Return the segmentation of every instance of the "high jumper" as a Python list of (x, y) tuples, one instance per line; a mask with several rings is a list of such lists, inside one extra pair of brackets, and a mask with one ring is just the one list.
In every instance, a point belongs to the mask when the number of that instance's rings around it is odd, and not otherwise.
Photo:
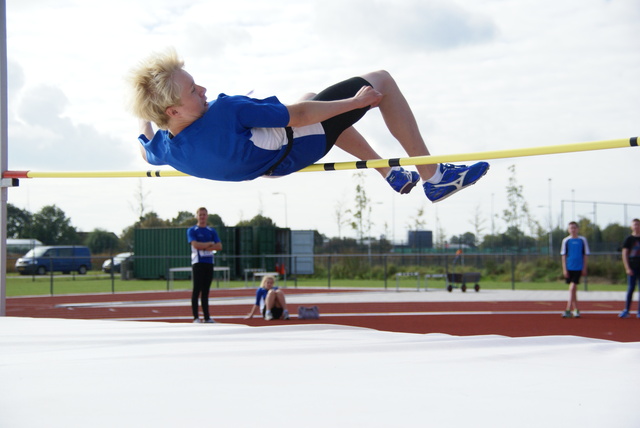
[[(379, 108), (387, 127), (409, 156), (430, 156), (409, 105), (391, 75), (385, 71), (370, 72), (338, 83), (316, 94), (307, 94), (297, 103), (284, 105), (274, 96), (264, 99), (221, 94), (213, 101), (207, 101), (206, 88), (195, 83), (193, 78), (184, 68), (184, 63), (172, 48), (165, 52), (152, 54), (131, 71), (130, 80), (133, 92), (132, 110), (140, 120), (141, 134), (139, 138), (143, 158), (152, 165), (168, 165), (188, 175), (220, 181), (243, 181), (265, 176), (275, 177), (288, 175), (312, 164), (320, 159), (335, 145), (361, 160), (382, 159), (353, 125), (371, 108)], [(437, 202), (478, 181), (489, 170), (488, 162), (479, 162), (472, 165), (430, 164), (418, 165), (416, 171), (407, 171), (399, 166), (381, 166), (376, 169), (398, 193), (407, 194), (422, 178), (425, 194), (430, 201)], [(160, 129), (155, 133), (152, 122)]]

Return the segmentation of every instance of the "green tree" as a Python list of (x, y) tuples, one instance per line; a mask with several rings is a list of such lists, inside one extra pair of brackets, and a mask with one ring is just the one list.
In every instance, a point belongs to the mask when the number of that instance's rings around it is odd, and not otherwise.
[(567, 228), (563, 228), (559, 226), (558, 226), (552, 230), (552, 240), (555, 246), (553, 250), (555, 255), (559, 254), (561, 243), (562, 241), (568, 234)]
[(31, 238), (30, 234), (32, 215), (29, 211), (18, 208), (8, 202), (7, 207), (7, 238)]
[(619, 249), (626, 238), (630, 233), (629, 227), (618, 224), (608, 224), (602, 231), (602, 236), (603, 242), (608, 243), (610, 248)]
[[(124, 229), (120, 237), (120, 248), (123, 249), (133, 250), (134, 244), (134, 230), (140, 228), (156, 228), (179, 227), (189, 228), (197, 223), (194, 213), (186, 211), (179, 211), (175, 218), (169, 220), (165, 220), (160, 217), (154, 212), (149, 212), (145, 214), (134, 224)], [(214, 227), (225, 227), (224, 223), (219, 215), (215, 214), (209, 214), (207, 224)]]
[(503, 211), (503, 218), (507, 225), (507, 233), (511, 234), (518, 247), (524, 247), (524, 242), (522, 242), (525, 236), (525, 226), (530, 232), (537, 233), (540, 229), (538, 223), (532, 216), (529, 210), (528, 204), (524, 196), (523, 186), (517, 183), (515, 165), (510, 165), (509, 170), (511, 173), (506, 190), (507, 194), (508, 209)]
[(171, 225), (170, 221), (164, 220), (158, 216), (158, 214), (152, 211), (143, 215), (134, 227), (139, 228), (157, 228), (170, 227)]
[(190, 227), (197, 223), (197, 220), (193, 212), (186, 211), (181, 211), (168, 223), (172, 226), (177, 227)]
[(499, 235), (488, 234), (484, 235), (482, 241), (480, 245), (480, 248), (485, 249), (497, 250), (499, 248), (500, 244)]
[(225, 227), (225, 224), (222, 219), (218, 214), (208, 214), (207, 224), (214, 227)]
[(578, 221), (580, 235), (584, 236), (588, 240), (590, 248), (594, 250), (601, 247), (602, 242), (602, 233), (598, 225), (594, 223), (589, 219), (582, 216)]
[(120, 237), (122, 248), (125, 248), (129, 250), (133, 250), (134, 244), (134, 231), (138, 228), (158, 228), (169, 227), (171, 226), (170, 221), (163, 220), (154, 212), (149, 212), (143, 215), (136, 223), (124, 229)]
[(467, 232), (461, 235), (456, 235), (452, 236), (450, 241), (453, 246), (458, 245), (467, 245), (468, 247), (475, 248), (476, 246), (476, 235), (471, 232)]
[(54, 205), (44, 206), (38, 213), (33, 215), (31, 230), (31, 237), (40, 240), (44, 244), (53, 245), (78, 244), (78, 232), (70, 223), (70, 219), (66, 217), (65, 213), (59, 208)]
[(95, 229), (87, 235), (84, 244), (89, 247), (93, 254), (114, 254), (120, 250), (120, 240), (114, 233), (101, 229)]
[[(167, 225), (171, 227), (191, 227), (197, 223), (197, 219), (194, 213), (187, 211), (179, 211), (177, 216), (170, 220)], [(209, 226), (213, 226), (224, 227), (224, 223), (219, 215), (208, 213), (207, 223)]]
[(250, 220), (246, 220), (240, 221), (237, 225), (237, 227), (257, 226), (258, 227), (277, 227), (271, 218), (266, 217), (261, 214), (258, 214)]

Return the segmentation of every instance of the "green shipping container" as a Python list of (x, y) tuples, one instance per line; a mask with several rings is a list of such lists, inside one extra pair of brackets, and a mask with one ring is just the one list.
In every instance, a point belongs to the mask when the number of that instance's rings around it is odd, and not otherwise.
[(253, 257), (254, 253), (253, 248), (253, 232), (252, 227), (235, 227), (235, 233), (237, 246), (236, 251), (237, 260), (236, 273), (236, 277), (243, 277), (245, 269), (257, 268), (257, 260)]
[(284, 272), (289, 272), (289, 268), (292, 260), (289, 256), (291, 253), (291, 229), (287, 228), (276, 228), (276, 233), (275, 254), (280, 256), (276, 258), (276, 265), (275, 271)]
[(236, 232), (237, 251), (236, 252), (237, 258), (236, 275), (239, 277), (244, 277), (245, 269), (264, 269), (267, 271), (275, 271), (276, 259), (272, 256), (276, 254), (276, 227), (243, 226), (235, 228)]
[[(135, 277), (139, 279), (166, 279), (170, 268), (185, 267), (191, 267), (191, 247), (187, 241), (186, 228), (163, 228), (135, 229), (134, 234), (134, 252), (135, 256), (134, 271)], [(229, 266), (232, 278), (236, 267), (237, 260), (234, 256), (236, 249), (234, 228), (215, 227), (223, 246), (223, 250), (215, 255), (215, 266)], [(174, 272), (174, 279), (185, 279), (190, 277), (190, 272)]]
[[(139, 279), (152, 279), (167, 278), (168, 273), (170, 268), (179, 267), (186, 267), (190, 266), (190, 256), (191, 252), (186, 235), (186, 228), (152, 228), (150, 229), (136, 229), (134, 232), (134, 252), (135, 256), (134, 271), (134, 276)], [(176, 274), (176, 278), (183, 277), (189, 273), (181, 273), (181, 275)]]
[[(272, 227), (253, 227), (254, 251), (254, 255), (263, 256), (267, 255), (272, 256), (276, 254), (276, 228)], [(272, 257), (260, 257), (257, 267), (265, 269), (267, 271), (271, 272), (275, 271), (276, 258)]]
[[(217, 252), (214, 258), (215, 266), (220, 267), (229, 267), (231, 279), (237, 278), (236, 277), (235, 273), (237, 269), (237, 259), (235, 256), (237, 249), (235, 227), (214, 226), (218, 234), (223, 246), (223, 251)], [(220, 273), (215, 273), (214, 276), (220, 276), (221, 277)]]

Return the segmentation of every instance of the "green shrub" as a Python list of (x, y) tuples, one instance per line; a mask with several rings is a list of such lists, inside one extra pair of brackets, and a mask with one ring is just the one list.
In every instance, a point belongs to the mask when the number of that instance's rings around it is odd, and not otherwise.
[(622, 262), (615, 263), (615, 261), (603, 259), (599, 259), (597, 260), (590, 260), (588, 264), (588, 273), (589, 277), (599, 277), (612, 284), (624, 283), (626, 280), (626, 274), (623, 267)]

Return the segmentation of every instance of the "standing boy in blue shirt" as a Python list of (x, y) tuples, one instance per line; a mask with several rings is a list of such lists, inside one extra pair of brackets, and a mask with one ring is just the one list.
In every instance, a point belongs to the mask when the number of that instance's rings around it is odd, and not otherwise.
[(578, 234), (579, 230), (578, 224), (573, 220), (568, 226), (569, 236), (563, 239), (561, 247), (563, 274), (569, 287), (570, 296), (566, 309), (563, 314), (563, 318), (571, 318), (572, 314), (571, 310), (573, 309), (573, 317), (580, 318), (580, 313), (577, 304), (577, 289), (581, 276), (587, 274), (587, 260), (590, 253), (588, 243), (586, 239)]
[(192, 311), (194, 323), (199, 323), (198, 300), (201, 300), (204, 319), (204, 323), (212, 323), (215, 321), (210, 317), (208, 300), (210, 288), (213, 277), (213, 273), (214, 261), (213, 257), (214, 251), (218, 251), (222, 250), (222, 244), (215, 229), (211, 227), (207, 226), (208, 212), (206, 208), (202, 207), (197, 210), (197, 224), (187, 230), (187, 239), (191, 247), (192, 253), (192, 280), (193, 284), (192, 301)]

